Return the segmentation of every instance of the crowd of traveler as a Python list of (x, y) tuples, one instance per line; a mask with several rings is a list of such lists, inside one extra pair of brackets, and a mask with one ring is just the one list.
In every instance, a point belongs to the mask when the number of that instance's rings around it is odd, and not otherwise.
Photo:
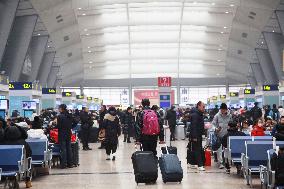
[[(211, 129), (215, 130), (216, 144), (215, 162), (218, 162), (220, 169), (226, 168), (226, 172), (230, 173), (230, 164), (224, 159), (223, 149), (227, 147), (227, 141), (229, 136), (243, 136), (249, 133), (253, 136), (264, 136), (266, 131), (271, 131), (272, 135), (278, 140), (284, 140), (284, 110), (282, 106), (277, 107), (274, 103), (272, 109), (269, 105), (259, 108), (257, 101), (252, 109), (248, 110), (247, 108), (231, 109), (224, 103), (210, 110), (206, 110), (206, 105), (200, 101), (193, 107), (180, 108), (173, 106), (166, 110), (161, 109), (156, 105), (151, 105), (149, 99), (143, 99), (139, 108), (129, 107), (123, 111), (112, 106), (108, 108), (103, 105), (100, 111), (90, 111), (85, 106), (82, 111), (76, 110), (68, 110), (65, 104), (60, 105), (58, 113), (53, 110), (43, 110), (40, 115), (34, 115), (32, 119), (24, 118), (18, 116), (17, 112), (14, 112), (14, 117), (5, 120), (0, 117), (0, 144), (7, 144), (12, 145), (21, 144), (26, 146), (26, 156), (31, 158), (32, 152), (25, 140), (28, 136), (27, 129), (44, 129), (46, 134), (53, 129), (58, 129), (58, 143), (60, 147), (61, 159), (60, 163), (62, 169), (74, 167), (72, 156), (71, 143), (72, 130), (80, 123), (80, 138), (82, 145), (82, 150), (87, 151), (92, 150), (89, 146), (89, 141), (91, 129), (97, 122), (100, 142), (101, 144), (99, 149), (105, 149), (106, 156), (106, 160), (116, 161), (116, 153), (119, 142), (119, 137), (123, 134), (123, 142), (130, 143), (134, 141), (136, 146), (140, 146), (143, 151), (152, 151), (155, 156), (157, 156), (157, 143), (165, 144), (164, 128), (168, 127), (170, 131), (170, 141), (176, 141), (175, 130), (178, 122), (184, 123), (186, 136), (188, 137), (187, 154), (187, 162), (189, 167), (201, 171), (205, 171), (204, 164), (204, 150), (202, 142), (208, 128), (205, 127), (205, 122), (211, 122)], [(31, 187), (31, 179), (27, 176), (26, 181), (27, 188)], [(43, 127), (46, 122), (47, 126)]]

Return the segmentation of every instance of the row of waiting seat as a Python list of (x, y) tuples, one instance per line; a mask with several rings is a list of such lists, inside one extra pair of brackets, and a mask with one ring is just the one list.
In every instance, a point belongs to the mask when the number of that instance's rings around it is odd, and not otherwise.
[(28, 158), (26, 156), (24, 145), (0, 145), (0, 152), (1, 156), (0, 161), (0, 181), (4, 181), (4, 188), (8, 188), (15, 189), (19, 188), (19, 181), (24, 177), (28, 177), (32, 178), (34, 167), (43, 167), (49, 169), (51, 168), (52, 152), (48, 148), (49, 144), (47, 139), (27, 139), (26, 141), (29, 145), (32, 151), (32, 157)]
[(262, 186), (273, 188), (274, 186), (275, 179), (273, 179), (273, 173), (271, 169), (270, 164), (271, 154), (275, 146), (284, 147), (284, 141), (273, 141), (272, 136), (260, 136), (256, 137), (248, 136), (230, 136), (228, 140), (228, 148), (224, 150), (224, 156), (227, 161), (238, 168), (238, 173), (242, 173), (247, 182), (247, 184), (252, 186), (252, 175), (259, 174)]

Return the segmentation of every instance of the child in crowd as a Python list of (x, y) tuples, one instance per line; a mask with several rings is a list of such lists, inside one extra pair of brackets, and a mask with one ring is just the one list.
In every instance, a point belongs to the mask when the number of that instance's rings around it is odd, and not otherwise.
[(259, 120), (256, 120), (254, 125), (253, 128), (252, 133), (251, 131), (251, 136), (265, 136), (265, 132), (264, 123), (262, 119), (257, 119)]

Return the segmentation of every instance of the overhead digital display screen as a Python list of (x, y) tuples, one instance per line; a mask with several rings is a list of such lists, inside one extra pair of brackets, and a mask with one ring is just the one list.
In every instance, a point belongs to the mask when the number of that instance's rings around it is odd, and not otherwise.
[(244, 89), (244, 94), (255, 94), (255, 89)]
[(278, 91), (279, 89), (279, 85), (263, 85), (263, 91)]
[(9, 90), (32, 90), (32, 82), (10, 82), (9, 85)]
[(72, 97), (72, 93), (70, 92), (62, 92), (62, 96), (65, 97)]
[(238, 97), (239, 95), (239, 93), (237, 92), (230, 92), (230, 97)]
[(56, 94), (56, 88), (42, 88), (42, 94)]

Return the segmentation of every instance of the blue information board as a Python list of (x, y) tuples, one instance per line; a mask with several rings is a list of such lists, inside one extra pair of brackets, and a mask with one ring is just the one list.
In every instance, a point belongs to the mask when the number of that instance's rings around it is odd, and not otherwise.
[(165, 101), (163, 102), (164, 101), (160, 102), (160, 107), (163, 108), (169, 108), (171, 106), (170, 101)]
[(32, 90), (33, 84), (32, 86), (32, 82), (10, 82), (9, 85), (9, 90)]

